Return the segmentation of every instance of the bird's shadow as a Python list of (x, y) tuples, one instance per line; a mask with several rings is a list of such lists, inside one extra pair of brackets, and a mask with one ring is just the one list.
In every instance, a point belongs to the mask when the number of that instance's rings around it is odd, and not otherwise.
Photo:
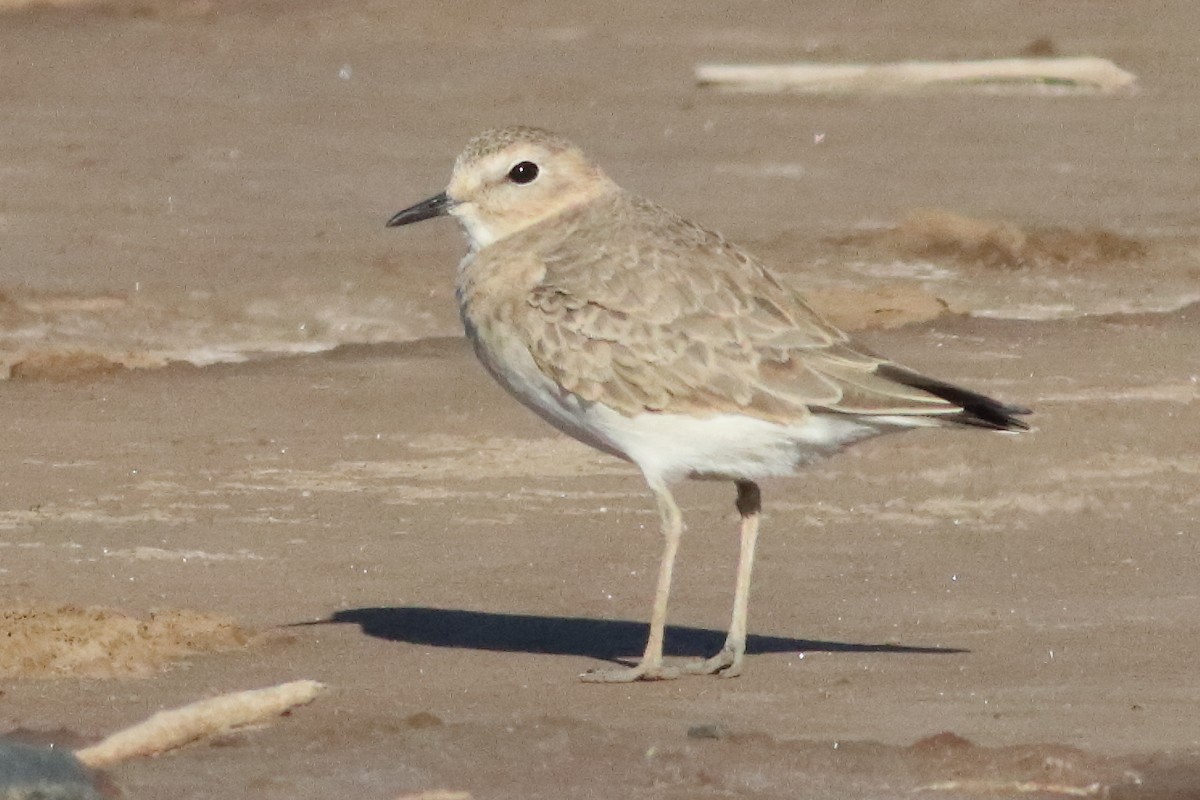
[[(643, 622), (497, 613), (420, 607), (371, 607), (338, 611), (325, 620), (295, 625), (357, 624), (366, 635), (392, 641), (429, 646), (503, 652), (580, 656), (624, 664), (630, 657), (642, 653), (649, 627)], [(896, 644), (824, 641), (775, 636), (749, 635), (745, 651), (749, 654), (800, 652), (894, 653), (901, 654), (950, 654), (968, 652), (958, 648), (909, 646)], [(671, 656), (704, 656), (720, 650), (724, 642), (724, 632), (704, 628), (667, 626), (664, 652)]]

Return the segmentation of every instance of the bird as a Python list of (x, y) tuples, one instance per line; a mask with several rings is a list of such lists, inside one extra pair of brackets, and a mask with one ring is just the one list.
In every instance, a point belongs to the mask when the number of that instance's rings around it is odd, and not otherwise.
[[(687, 674), (740, 675), (744, 667), (750, 586), (762, 504), (759, 480), (792, 474), (850, 445), (882, 434), (922, 427), (950, 426), (1016, 433), (1030, 428), (1018, 417), (1032, 412), (911, 370), (873, 352), (825, 320), (761, 261), (728, 239), (620, 186), (567, 139), (538, 127), (514, 126), (488, 130), (470, 140), (456, 160), (446, 190), (394, 214), (385, 225), (394, 228), (449, 214), (463, 227), (469, 249), (457, 267), (455, 291), (464, 330), (485, 370), (520, 402), (566, 435), (637, 466), (655, 499), (663, 540), (647, 643), (636, 663), (584, 672), (581, 680), (604, 683), (664, 680)], [(740, 520), (740, 549), (731, 622), (723, 647), (714, 656), (677, 665), (664, 663), (663, 644), (672, 577), (684, 524), (671, 487), (686, 479), (732, 481)]]

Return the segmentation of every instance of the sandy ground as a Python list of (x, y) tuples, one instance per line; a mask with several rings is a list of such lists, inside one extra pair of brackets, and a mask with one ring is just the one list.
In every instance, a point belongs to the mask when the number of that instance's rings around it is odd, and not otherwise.
[[(1143, 14), (1116, 2), (1071, 6), (913, 2), (795, 8), (782, 2), (742, 11), (524, 5), (501, 14), (474, 5), (113, 3), (99, 12), (31, 10), (3, 17), (3, 291), (18, 322), (38, 297), (114, 309), (142, 292), (196, 299), (215, 328), (253, 297), (285, 305), (330, 296), (400, 316), (412, 341), (346, 345), (328, 353), (203, 367), (32, 369), (0, 384), (7, 433), (0, 442), (0, 726), (75, 746), (166, 708), (210, 695), (306, 677), (329, 684), (329, 693), (271, 725), (111, 769), (110, 780), (130, 797), (393, 798), (433, 788), (469, 791), (474, 798), (941, 797), (1020, 794), (1169, 798), (1200, 797), (1200, 556), (1199, 306), (1149, 313), (1083, 314), (1169, 286), (1178, 298), (1196, 284), (1198, 166), (1194, 31), (1200, 16), (1185, 2)], [(903, 281), (887, 302), (922, 322), (862, 334), (872, 346), (918, 369), (1035, 407), (1037, 432), (1017, 437), (934, 430), (868, 443), (796, 479), (765, 484), (766, 521), (751, 611), (750, 657), (744, 677), (623, 686), (581, 685), (574, 675), (641, 650), (659, 544), (649, 494), (631, 468), (556, 435), (490, 383), (456, 333), (450, 273), (463, 245), (449, 226), (383, 232), (388, 214), (441, 188), (454, 153), (479, 128), (515, 121), (541, 123), (580, 138), (620, 180), (744, 241), (792, 275), (844, 310), (846, 285), (875, 288), (838, 266), (886, 243), (868, 233), (927, 205), (1028, 226), (1118, 231), (1134, 248), (1083, 263), (983, 263), (965, 268), (964, 289)], [(1109, 56), (1142, 77), (1136, 98), (747, 98), (696, 92), (689, 71), (698, 60), (882, 60), (1010, 55), (1046, 35), (1064, 52)], [(699, 655), (719, 647), (731, 597), (736, 550), (732, 487), (693, 483), (679, 493), (688, 524), (667, 640), (672, 656)], [(1060, 320), (991, 319), (950, 314), (1065, 285), (1089, 300)], [(64, 641), (90, 647), (85, 658), (56, 649)]]

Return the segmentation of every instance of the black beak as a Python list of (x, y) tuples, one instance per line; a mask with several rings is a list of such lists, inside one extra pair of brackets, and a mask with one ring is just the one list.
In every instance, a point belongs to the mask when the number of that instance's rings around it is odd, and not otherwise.
[(447, 214), (455, 204), (444, 191), (443, 192), (397, 213), (387, 221), (386, 227), (395, 227), (409, 224)]

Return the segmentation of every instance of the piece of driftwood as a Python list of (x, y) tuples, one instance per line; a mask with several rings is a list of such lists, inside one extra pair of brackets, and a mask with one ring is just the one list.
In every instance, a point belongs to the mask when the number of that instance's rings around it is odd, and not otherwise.
[(226, 694), (155, 714), (147, 720), (112, 734), (97, 744), (77, 751), (75, 755), (81, 763), (93, 768), (107, 766), (133, 757), (153, 755), (179, 747), (192, 741), (263, 721), (310, 702), (325, 689), (324, 685), (312, 680), (299, 680), (271, 687)]
[(799, 63), (780, 65), (702, 64), (695, 69), (698, 84), (733, 91), (762, 93), (863, 94), (891, 94), (933, 91), (971, 91), (998, 93), (1074, 94), (1083, 93), (1102, 94), (1132, 91), (1137, 77), (1106, 59), (1083, 57), (1079, 58), (1020, 58), (993, 60), (945, 62), (916, 61), (882, 64)]
[(999, 795), (1010, 794), (1050, 794), (1074, 797), (1093, 797), (1105, 793), (1106, 787), (1098, 783), (1082, 786), (1034, 781), (972, 780), (968, 779), (943, 781), (922, 786), (912, 790), (912, 792), (945, 791)]

